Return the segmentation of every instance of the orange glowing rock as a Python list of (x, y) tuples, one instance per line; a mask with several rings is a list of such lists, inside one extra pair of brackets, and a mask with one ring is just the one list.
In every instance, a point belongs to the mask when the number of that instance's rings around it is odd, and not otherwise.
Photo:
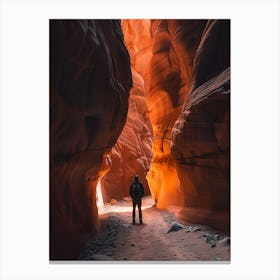
[(145, 194), (151, 193), (146, 180), (146, 175), (148, 171), (152, 157), (152, 153), (151, 149), (152, 145), (152, 134), (150, 121), (148, 115), (148, 109), (146, 101), (144, 86), (142, 77), (132, 68), (133, 86), (130, 92), (129, 107), (126, 124), (117, 142), (110, 153), (110, 157), (112, 161), (112, 169), (103, 177), (101, 181), (103, 200), (107, 202), (114, 198), (120, 199), (129, 195), (129, 187), (135, 176), (137, 174), (144, 186)]
[(133, 82), (133, 86), (130, 91), (129, 106), (126, 123), (124, 128), (117, 142), (110, 153), (110, 157), (112, 161), (112, 169), (102, 178), (101, 182), (103, 199), (107, 202), (114, 198), (120, 199), (129, 195), (129, 187), (135, 175), (137, 174), (144, 186), (145, 194), (149, 194), (150, 190), (146, 179), (146, 175), (148, 171), (152, 157), (152, 127), (149, 116), (149, 111), (147, 105), (146, 92), (149, 88), (149, 68), (151, 52), (150, 20), (122, 20), (121, 24), (124, 35), (124, 41), (130, 55), (131, 67)]
[(131, 65), (136, 72), (141, 76), (144, 81), (145, 94), (147, 94), (150, 88), (150, 64), (152, 53), (152, 40), (150, 30), (151, 20), (147, 19), (133, 19), (129, 20), (122, 20), (122, 29), (124, 34), (125, 44), (128, 50), (130, 55)]
[[(132, 65), (143, 78), (153, 133), (153, 158), (147, 178), (152, 195), (159, 208), (167, 208), (171, 205), (182, 206), (181, 216), (195, 222), (204, 222), (214, 226), (226, 229), (228, 224), (229, 190), (229, 97), (226, 90), (210, 98), (212, 88), (219, 88), (221, 79), (226, 83), (230, 80), (229, 72), (223, 72), (229, 65), (229, 21), (185, 20), (122, 20), (122, 27), (125, 37), (125, 42), (130, 54)], [(225, 211), (216, 214), (217, 219), (209, 218), (210, 213), (217, 210)], [(204, 89), (196, 90), (202, 84)]]
[(154, 137), (153, 148), (153, 160), (147, 177), (152, 194), (156, 202), (158, 207), (164, 208), (172, 204), (183, 205), (184, 201), (184, 189), (181, 185), (177, 172), (176, 165), (172, 157), (170, 149), (171, 139), (171, 131), (175, 122), (179, 116), (183, 103), (187, 97), (188, 90), (192, 71), (192, 65), (195, 51), (200, 41), (200, 37), (205, 25), (205, 21), (161, 20), (153, 20), (151, 24), (152, 44), (152, 54), (150, 70), (150, 89), (147, 95), (151, 121), (153, 126)]

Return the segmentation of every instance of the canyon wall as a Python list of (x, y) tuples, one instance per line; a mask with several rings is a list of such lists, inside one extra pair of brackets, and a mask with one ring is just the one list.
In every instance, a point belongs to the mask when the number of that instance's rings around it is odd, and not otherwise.
[(101, 183), (102, 193), (104, 202), (108, 202), (112, 199), (120, 199), (129, 196), (129, 188), (136, 174), (138, 175), (140, 180), (143, 184), (145, 194), (150, 194), (150, 190), (146, 178), (152, 158), (152, 134), (150, 121), (148, 115), (148, 108), (146, 103), (146, 99), (143, 79), (132, 67), (133, 86), (130, 92), (129, 107), (126, 124), (117, 142), (110, 153), (110, 157), (112, 161), (112, 167), (108, 173), (102, 178)]
[(153, 128), (154, 139), (153, 146), (153, 160), (147, 177), (152, 194), (158, 208), (165, 208), (171, 205), (183, 205), (184, 201), (184, 188), (179, 179), (177, 172), (177, 167), (171, 153), (170, 147), (171, 143), (171, 131), (175, 122), (179, 116), (183, 103), (187, 97), (192, 71), (192, 66), (195, 52), (200, 40), (206, 21), (188, 20), (152, 20), (150, 30), (152, 38), (152, 55), (150, 63), (150, 87), (147, 95), (147, 99), (150, 112), (150, 117)]
[(171, 151), (176, 164), (177, 171), (180, 182), (184, 189), (184, 208), (180, 213), (180, 217), (192, 222), (210, 225), (225, 231), (229, 231), (230, 193), (230, 67), (230, 20), (209, 20), (203, 34), (195, 55), (193, 69), (193, 75), (190, 84), (189, 94), (183, 106), (182, 112), (175, 124), (172, 133)]
[(150, 65), (152, 54), (152, 41), (150, 29), (151, 27), (151, 20), (147, 19), (131, 19), (129, 20), (122, 20), (122, 29), (124, 34), (125, 44), (129, 52), (131, 61), (131, 65), (136, 72), (142, 77), (144, 85), (144, 93), (146, 97), (150, 89), (150, 79), (151, 81), (150, 72)]
[(122, 27), (125, 37), (125, 43), (131, 56), (131, 63), (143, 79), (145, 91), (153, 133), (153, 157), (147, 177), (152, 196), (158, 208), (167, 208), (173, 205), (181, 206), (180, 217), (194, 223), (201, 222), (225, 230), (229, 230), (229, 126), (230, 42), (230, 20), (122, 20)]
[(150, 61), (152, 53), (152, 48), (150, 30), (150, 20), (122, 20), (121, 24), (124, 35), (125, 44), (130, 55), (133, 86), (130, 92), (129, 107), (126, 124), (117, 142), (110, 153), (110, 157), (112, 160), (112, 168), (101, 180), (102, 193), (104, 201), (107, 202), (113, 199), (118, 199), (129, 196), (129, 187), (135, 176), (137, 174), (144, 187), (145, 194), (150, 194), (150, 189), (146, 177), (152, 158), (152, 151), (153, 131), (149, 115), (146, 96), (149, 89), (149, 80), (150, 82), (149, 69)]
[(96, 186), (97, 182), (111, 166), (111, 161), (108, 155), (111, 149), (116, 142), (125, 124), (128, 108), (129, 92), (132, 86), (132, 79), (129, 55), (124, 44), (120, 21), (114, 20), (50, 20), (50, 27), (50, 259), (74, 259), (78, 257), (80, 246), (83, 236), (98, 229), (98, 214), (96, 204)]

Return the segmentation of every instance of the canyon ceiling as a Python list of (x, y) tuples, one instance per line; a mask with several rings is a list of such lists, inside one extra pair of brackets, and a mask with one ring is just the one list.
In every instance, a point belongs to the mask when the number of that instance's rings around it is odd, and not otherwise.
[(78, 257), (80, 247), (90, 233), (97, 231), (99, 226), (98, 213), (96, 202), (96, 186), (100, 181), (104, 202), (128, 196), (128, 189), (134, 175), (138, 174), (144, 185), (146, 194), (151, 194), (158, 208), (166, 209), (171, 206), (181, 207), (178, 216), (187, 221), (204, 224), (229, 232), (230, 194), (230, 20), (140, 20), (50, 20), (50, 259), (74, 259)]

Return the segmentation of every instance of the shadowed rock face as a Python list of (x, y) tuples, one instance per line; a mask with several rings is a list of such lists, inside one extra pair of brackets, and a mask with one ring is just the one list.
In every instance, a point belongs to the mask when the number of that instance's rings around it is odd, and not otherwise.
[(204, 223), (225, 230), (229, 230), (230, 190), (230, 144), (230, 122), (229, 124), (230, 114), (230, 22), (226, 20), (209, 20), (202, 36), (201, 42), (195, 54), (193, 74), (191, 84), (191, 88), (180, 115), (174, 126), (172, 133), (172, 143), (171, 145), (172, 155), (176, 163), (178, 175), (182, 186), (184, 186), (184, 209), (180, 216), (190, 221)]
[(72, 259), (78, 256), (81, 237), (85, 234), (98, 229), (98, 217), (96, 203), (96, 184), (98, 180), (110, 168), (111, 162), (107, 155), (117, 140), (124, 126), (127, 114), (129, 93), (132, 83), (129, 55), (124, 45), (120, 22), (116, 20), (50, 20), (50, 27), (50, 259)]

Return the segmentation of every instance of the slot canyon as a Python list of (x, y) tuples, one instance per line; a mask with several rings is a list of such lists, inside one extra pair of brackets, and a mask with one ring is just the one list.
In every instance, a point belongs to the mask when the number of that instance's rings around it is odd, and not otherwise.
[(100, 219), (97, 204), (97, 188), (99, 184), (102, 196), (101, 203), (107, 203), (129, 197), (129, 187), (137, 173), (144, 186), (145, 197), (151, 196), (154, 208), (165, 211), (174, 211), (180, 221), (208, 226), (225, 233), (230, 233), (230, 20), (225, 20), (126, 19), (122, 20), (50, 20), (50, 241), (50, 260), (77, 260), (81, 249), (91, 234), (100, 232)]

